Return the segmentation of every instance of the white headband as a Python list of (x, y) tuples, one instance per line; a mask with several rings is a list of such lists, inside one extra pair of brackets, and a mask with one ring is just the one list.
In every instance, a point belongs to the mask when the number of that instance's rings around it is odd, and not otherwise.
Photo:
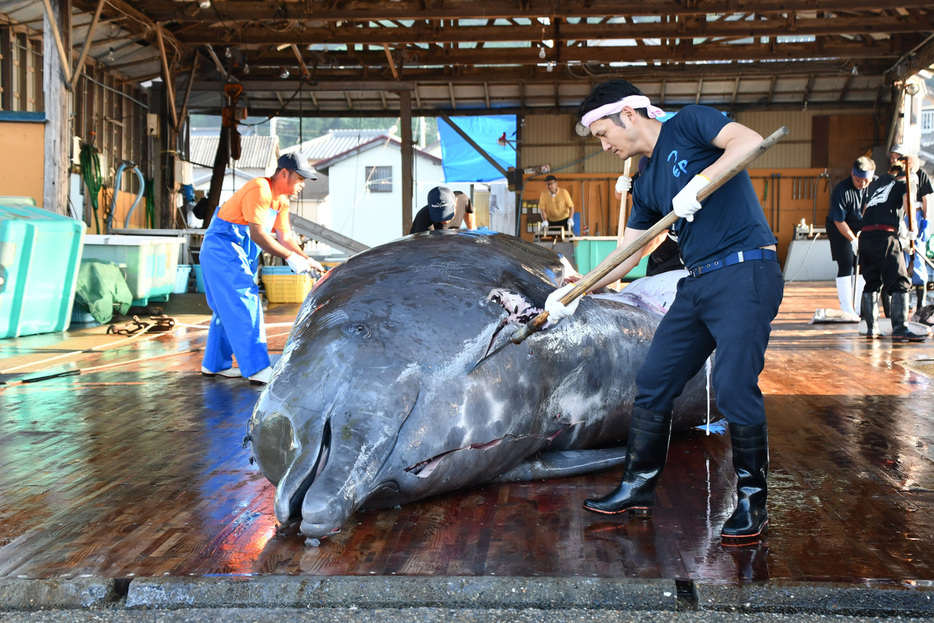
[(616, 102), (603, 105), (586, 113), (581, 120), (581, 124), (589, 128), (592, 123), (601, 118), (617, 113), (621, 112), (624, 107), (630, 107), (634, 109), (641, 108), (646, 108), (649, 118), (656, 118), (667, 114), (662, 110), (652, 105), (648, 97), (641, 95), (630, 95)]

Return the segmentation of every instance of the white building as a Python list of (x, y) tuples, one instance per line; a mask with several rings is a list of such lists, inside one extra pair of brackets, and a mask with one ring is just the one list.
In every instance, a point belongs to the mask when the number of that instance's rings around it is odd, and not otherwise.
[[(375, 134), (370, 131), (337, 131), (329, 133), (334, 141), (345, 140), (343, 133), (354, 132), (362, 139), (346, 144), (345, 150), (315, 162), (315, 149), (303, 149), (317, 170), (326, 173), (329, 179), (330, 224), (320, 223), (343, 235), (369, 246), (383, 244), (407, 234), (411, 223), (402, 223), (402, 168), (401, 143), (398, 137), (386, 132)], [(413, 169), (413, 216), (425, 204), (428, 192), (433, 187), (445, 184), (440, 157), (414, 147), (415, 161)], [(453, 184), (452, 188), (469, 192), (469, 184)]]

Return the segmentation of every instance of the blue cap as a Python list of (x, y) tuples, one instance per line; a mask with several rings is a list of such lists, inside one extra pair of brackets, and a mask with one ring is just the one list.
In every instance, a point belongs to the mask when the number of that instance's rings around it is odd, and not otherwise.
[(434, 223), (442, 223), (452, 220), (455, 214), (455, 204), (456, 200), (452, 191), (447, 186), (439, 186), (430, 190), (428, 194), (428, 206), (430, 219)]

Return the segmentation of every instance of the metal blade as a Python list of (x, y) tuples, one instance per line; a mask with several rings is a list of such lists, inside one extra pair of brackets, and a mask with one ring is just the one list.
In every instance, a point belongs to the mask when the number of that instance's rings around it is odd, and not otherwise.
[(478, 368), (486, 361), (494, 356), (499, 352), (512, 343), (511, 339), (507, 341), (485, 356), (478, 361), (475, 365), (468, 373), (469, 374)]

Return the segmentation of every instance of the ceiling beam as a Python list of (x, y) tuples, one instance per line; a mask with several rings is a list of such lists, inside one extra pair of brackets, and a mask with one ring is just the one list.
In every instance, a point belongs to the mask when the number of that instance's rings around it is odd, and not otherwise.
[(161, 0), (146, 0), (146, 11), (155, 21), (198, 22), (213, 20), (228, 22), (260, 20), (278, 22), (285, 26), (302, 23), (349, 21), (364, 22), (381, 21), (403, 21), (413, 19), (448, 20), (471, 19), (504, 19), (519, 25), (518, 19), (555, 18), (598, 18), (623, 15), (698, 15), (755, 12), (760, 14), (777, 13), (849, 12), (873, 10), (892, 10), (930, 7), (930, 3), (923, 0), (905, 0), (889, 3), (867, 0), (768, 0), (761, 2), (754, 0), (696, 0), (689, 2), (674, 0), (623, 0), (531, 0), (520, 5), (500, 0), (419, 0), (388, 2), (384, 0), (360, 0), (331, 8), (304, 0), (280, 0), (276, 2), (235, 0), (213, 0), (209, 11), (180, 11), (180, 2)]

